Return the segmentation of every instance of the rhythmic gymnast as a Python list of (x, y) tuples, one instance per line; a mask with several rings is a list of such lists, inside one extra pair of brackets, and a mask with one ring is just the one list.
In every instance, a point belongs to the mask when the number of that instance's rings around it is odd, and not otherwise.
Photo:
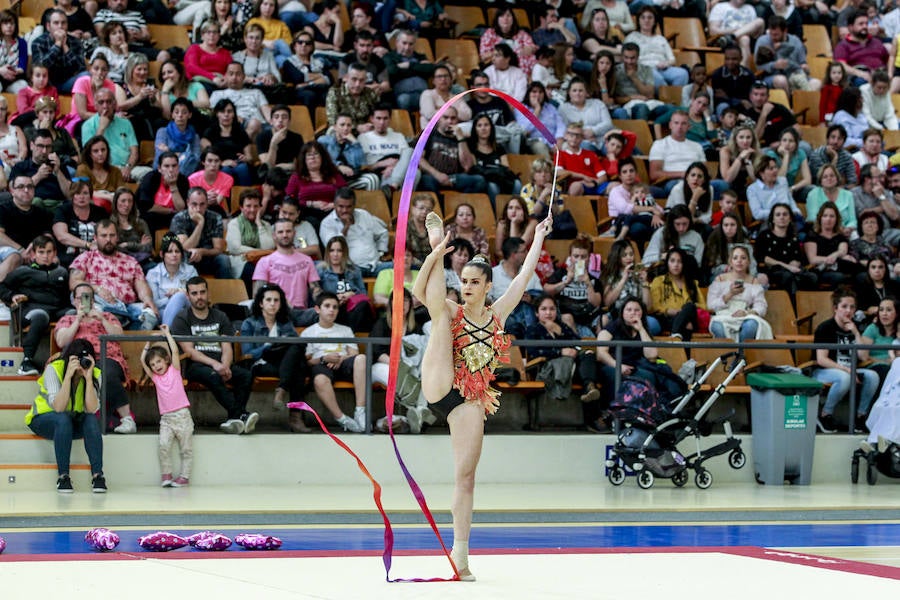
[(536, 228), (534, 239), (521, 269), (505, 293), (490, 306), (485, 306), (486, 296), (491, 287), (491, 264), (480, 255), (466, 264), (461, 273), (461, 305), (447, 298), (443, 267), (444, 256), (452, 252), (454, 247), (448, 247), (449, 235), (442, 237), (442, 220), (432, 211), (425, 220), (432, 250), (423, 263), (412, 292), (427, 308), (432, 319), (432, 331), (422, 359), (422, 391), (431, 409), (440, 412), (449, 424), (454, 458), (455, 484), (451, 510), (453, 518), (454, 537), (451, 555), (462, 581), (475, 581), (468, 565), (468, 543), (472, 520), (475, 474), (483, 444), (484, 422), (489, 414), (494, 414), (499, 406), (499, 392), (491, 387), (495, 370), (501, 362), (508, 362), (509, 339), (503, 330), (506, 319), (521, 299), (538, 262), (543, 241), (552, 229), (552, 217), (548, 217)]

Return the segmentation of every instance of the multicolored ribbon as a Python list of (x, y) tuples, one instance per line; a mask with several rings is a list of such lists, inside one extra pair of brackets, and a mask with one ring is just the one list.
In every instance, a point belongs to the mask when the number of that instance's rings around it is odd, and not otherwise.
[[(403, 265), (406, 252), (409, 206), (414, 191), (417, 169), (431, 133), (444, 113), (456, 102), (470, 94), (484, 92), (500, 97), (525, 116), (547, 140), (551, 147), (556, 147), (556, 139), (546, 126), (521, 102), (503, 92), (487, 88), (475, 88), (456, 95), (443, 105), (430, 120), (422, 132), (415, 147), (405, 176), (398, 209), (394, 253), (394, 273), (393, 290), (402, 290), (404, 285), (404, 272), (395, 265)], [(341, 440), (328, 431), (318, 414), (306, 402), (292, 402), (286, 406), (308, 411), (314, 415), (323, 431), (336, 443), (355, 458), (359, 468), (373, 485), (373, 498), (385, 524), (383, 561), (388, 582), (422, 582), (459, 580), (459, 573), (444, 542), (421, 489), (403, 461), (393, 430), (389, 429), (390, 438), (400, 467), (414, 496), (450, 563), (454, 573), (452, 578), (391, 579), (390, 575), (394, 542), (393, 530), (382, 503), (382, 489), (359, 457)], [(405, 328), (403, 313), (403, 294), (393, 294), (389, 375), (386, 393), (387, 423), (393, 423), (397, 380), (396, 376), (401, 358), (401, 346)], [(552, 190), (556, 190), (556, 173), (555, 171)], [(548, 211), (552, 209), (553, 195)], [(557, 165), (559, 155), (557, 151), (556, 156)]]

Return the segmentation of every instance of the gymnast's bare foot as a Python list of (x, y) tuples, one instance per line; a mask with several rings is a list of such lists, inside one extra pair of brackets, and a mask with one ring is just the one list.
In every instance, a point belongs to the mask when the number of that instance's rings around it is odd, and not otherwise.
[(471, 572), (468, 565), (468, 560), (467, 543), (465, 549), (462, 549), (455, 544), (451, 551), (451, 558), (456, 566), (461, 581), (470, 582), (476, 581), (475, 577)]
[(440, 243), (444, 236), (443, 231), (443, 220), (433, 211), (426, 216), (425, 225), (430, 245), (433, 250), (439, 243)]

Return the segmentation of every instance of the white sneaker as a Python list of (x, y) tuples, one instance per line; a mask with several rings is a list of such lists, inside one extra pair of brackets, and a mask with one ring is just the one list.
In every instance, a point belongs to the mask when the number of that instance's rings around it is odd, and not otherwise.
[(364, 428), (360, 427), (359, 423), (354, 419), (346, 415), (342, 415), (337, 421), (339, 425), (343, 427), (344, 431), (347, 431), (356, 433), (360, 433), (364, 431)]
[(230, 434), (241, 434), (244, 429), (244, 423), (239, 419), (229, 419), (220, 425), (220, 429), (224, 432)]
[(121, 417), (121, 422), (113, 431), (120, 434), (131, 434), (136, 433), (137, 430), (135, 421), (131, 416)]
[(241, 433), (248, 434), (253, 432), (259, 419), (259, 413), (253, 412), (246, 415), (242, 418), (243, 425)]
[(354, 420), (359, 426), (361, 431), (366, 431), (366, 411), (365, 407), (356, 407), (354, 414)]

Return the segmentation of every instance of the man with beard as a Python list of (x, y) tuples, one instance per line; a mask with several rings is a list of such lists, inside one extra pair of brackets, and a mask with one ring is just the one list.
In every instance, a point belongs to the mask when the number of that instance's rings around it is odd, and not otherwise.
[(284, 290), (287, 302), (290, 306), (292, 319), (296, 326), (303, 327), (308, 326), (317, 321), (318, 315), (310, 300), (319, 295), (322, 290), (314, 261), (307, 255), (294, 248), (294, 223), (286, 219), (280, 219), (275, 222), (274, 233), (276, 251), (262, 258), (258, 261), (253, 274), (254, 294), (266, 283), (273, 283), (278, 285)]
[(465, 172), (474, 165), (474, 158), (458, 125), (457, 110), (451, 106), (443, 114), (428, 141), (419, 166), (421, 174), (420, 190), (437, 192), (442, 189), (450, 189), (464, 193), (484, 193), (488, 187), (486, 181), (482, 175), (470, 175)]
[(188, 193), (187, 208), (175, 214), (172, 219), (170, 231), (177, 235), (185, 250), (186, 259), (202, 273), (210, 273), (220, 279), (233, 279), (230, 263), (225, 253), (226, 249), (223, 220), (219, 214), (208, 209), (208, 198), (205, 190), (200, 187), (191, 187)]
[(21, 175), (29, 176), (34, 187), (33, 197), (35, 204), (49, 210), (53, 210), (72, 195), (73, 189), (66, 170), (61, 164), (59, 157), (52, 150), (53, 137), (50, 131), (46, 129), (37, 129), (30, 144), (30, 157), (20, 161), (13, 166), (10, 173), (10, 181)]
[(96, 249), (81, 254), (73, 262), (70, 268), (69, 284), (72, 289), (85, 282), (91, 284), (95, 292), (95, 301), (100, 310), (111, 313), (121, 320), (130, 329), (154, 330), (159, 322), (159, 313), (154, 303), (151, 290), (136, 259), (118, 250), (118, 228), (112, 221), (105, 219), (98, 223), (95, 235)]
[(227, 412), (227, 419), (219, 426), (223, 432), (231, 434), (252, 433), (259, 419), (258, 413), (246, 411), (246, 406), (249, 398), (252, 380), (250, 371), (233, 363), (233, 344), (214, 341), (202, 341), (205, 336), (235, 336), (234, 327), (226, 314), (210, 305), (207, 281), (200, 276), (190, 278), (186, 283), (186, 291), (190, 305), (177, 315), (171, 327), (172, 335), (189, 336), (195, 341), (179, 341), (180, 348), (188, 357), (184, 371), (185, 379), (201, 384), (211, 392), (216, 400)]
[(374, 51), (375, 38), (369, 31), (362, 31), (357, 34), (352, 46), (353, 51), (342, 58), (339, 64), (339, 76), (344, 77), (351, 65), (356, 64), (364, 66), (367, 73), (366, 87), (373, 90), (381, 95), (391, 90), (385, 63)]
[(871, 81), (871, 72), (885, 65), (888, 59), (888, 51), (880, 40), (869, 35), (868, 18), (866, 10), (857, 10), (848, 18), (849, 28), (849, 34), (837, 44), (834, 50), (834, 59), (844, 64), (851, 78), (851, 84), (858, 87)]

